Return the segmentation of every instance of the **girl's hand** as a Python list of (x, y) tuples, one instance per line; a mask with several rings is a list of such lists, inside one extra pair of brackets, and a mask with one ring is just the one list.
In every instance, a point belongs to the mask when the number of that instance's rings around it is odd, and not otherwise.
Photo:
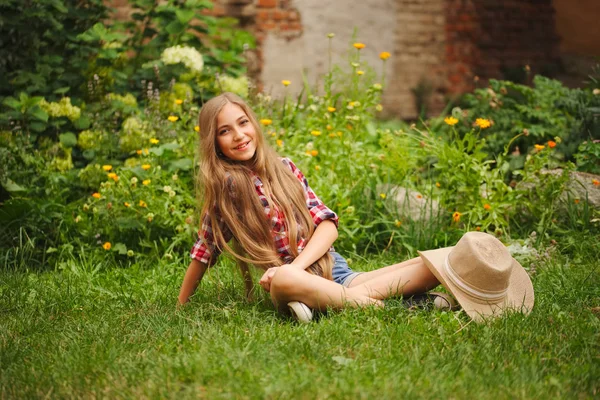
[(261, 286), (266, 292), (270, 292), (270, 289), (271, 281), (278, 267), (272, 267), (265, 271), (259, 282)]

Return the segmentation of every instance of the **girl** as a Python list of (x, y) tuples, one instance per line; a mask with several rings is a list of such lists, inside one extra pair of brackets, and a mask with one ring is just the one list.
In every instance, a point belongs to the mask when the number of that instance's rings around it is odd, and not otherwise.
[[(233, 255), (241, 265), (253, 264), (265, 270), (259, 283), (271, 296), (272, 301), (279, 312), (290, 313), (304, 323), (312, 318), (312, 310), (339, 309), (344, 307), (383, 306), (382, 300), (394, 296), (408, 296), (424, 292), (438, 285), (438, 281), (419, 257), (366, 273), (353, 272), (332, 246), (337, 237), (338, 217), (313, 192), (301, 171), (288, 158), (281, 158), (266, 143), (255, 115), (242, 99), (231, 93), (225, 93), (205, 103), (199, 115), (201, 165), (199, 178), (204, 202), (202, 226), (198, 239), (191, 252), (192, 260), (185, 275), (178, 299), (180, 305), (186, 303), (202, 279), (208, 267), (213, 265), (222, 250)], [(233, 238), (233, 246), (227, 244)]]

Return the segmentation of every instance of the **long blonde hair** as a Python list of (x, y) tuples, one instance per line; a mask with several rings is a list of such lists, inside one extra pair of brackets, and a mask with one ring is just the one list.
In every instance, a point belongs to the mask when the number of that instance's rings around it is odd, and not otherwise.
[[(287, 166), (282, 163), (277, 154), (266, 142), (256, 117), (248, 105), (237, 95), (225, 92), (204, 104), (199, 115), (200, 139), (200, 168), (198, 180), (203, 206), (201, 215), (209, 215), (215, 242), (218, 249), (230, 253), (241, 263), (251, 263), (264, 269), (284, 264), (276, 250), (269, 219), (266, 215), (255, 189), (253, 172), (261, 179), (272, 218), (278, 208), (285, 216), (285, 230), (289, 241), (291, 257), (296, 258), (298, 254), (297, 242), (300, 237), (310, 239), (314, 232), (314, 222), (308, 210), (304, 190), (300, 182)], [(229, 103), (239, 106), (245, 113), (256, 132), (256, 150), (254, 156), (247, 162), (234, 161), (221, 154), (216, 140), (218, 116), (223, 107)], [(306, 270), (312, 273), (331, 280), (332, 262), (331, 256), (327, 253)], [(229, 246), (217, 222), (217, 211), (228, 226), (239, 246)], [(244, 253), (238, 251), (240, 246)]]

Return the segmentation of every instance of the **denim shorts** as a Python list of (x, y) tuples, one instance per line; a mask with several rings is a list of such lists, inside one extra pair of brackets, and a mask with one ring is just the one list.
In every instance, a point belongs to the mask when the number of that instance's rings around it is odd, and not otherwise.
[(335, 252), (330, 252), (330, 254), (333, 258), (334, 263), (332, 271), (332, 275), (333, 281), (346, 287), (348, 287), (354, 278), (362, 272), (355, 272), (349, 267), (347, 262), (339, 253)]

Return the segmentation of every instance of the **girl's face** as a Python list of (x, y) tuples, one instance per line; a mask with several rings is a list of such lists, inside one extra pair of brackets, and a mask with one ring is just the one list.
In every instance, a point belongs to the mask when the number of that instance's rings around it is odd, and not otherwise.
[(217, 128), (216, 139), (218, 147), (225, 157), (237, 161), (248, 161), (253, 157), (256, 151), (256, 138), (257, 134), (255, 128), (246, 114), (239, 106), (232, 103), (227, 103), (222, 109), (217, 117)]

